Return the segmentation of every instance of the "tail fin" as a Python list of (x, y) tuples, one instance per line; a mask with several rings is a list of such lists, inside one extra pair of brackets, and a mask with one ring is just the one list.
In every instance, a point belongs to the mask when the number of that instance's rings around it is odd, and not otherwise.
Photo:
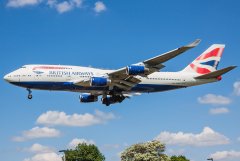
[(205, 51), (197, 58), (190, 64), (184, 69), (181, 71), (186, 72), (195, 73), (200, 75), (205, 74), (207, 74), (216, 71), (222, 55), (225, 45), (223, 44), (214, 44), (211, 46)]

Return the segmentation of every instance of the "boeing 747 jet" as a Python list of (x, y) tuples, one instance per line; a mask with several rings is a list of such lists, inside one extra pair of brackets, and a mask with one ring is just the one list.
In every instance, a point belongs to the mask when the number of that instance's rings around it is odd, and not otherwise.
[(217, 70), (225, 45), (221, 44), (214, 44), (205, 51), (184, 69), (177, 72), (161, 72), (161, 69), (165, 67), (163, 63), (197, 46), (201, 42), (198, 39), (189, 44), (149, 59), (115, 70), (106, 70), (88, 67), (64, 65), (25, 65), (18, 69), (4, 76), (4, 80), (14, 85), (21, 87), (26, 88), (28, 92), (28, 99), (32, 99), (32, 89), (43, 90), (69, 91), (82, 93), (79, 97), (80, 102), (86, 103), (98, 101), (98, 97), (101, 97), (101, 102), (107, 106), (116, 103), (121, 103), (124, 99), (136, 94), (166, 91), (210, 83), (219, 81), (222, 79), (222, 75), (237, 67), (235, 66), (231, 66), (218, 70)]

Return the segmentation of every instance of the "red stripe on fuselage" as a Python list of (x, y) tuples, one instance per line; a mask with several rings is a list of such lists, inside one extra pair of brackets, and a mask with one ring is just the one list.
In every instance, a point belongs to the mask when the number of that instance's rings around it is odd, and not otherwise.
[(33, 70), (40, 69), (69, 69), (66, 67), (61, 67), (47, 66), (37, 66), (39, 67), (34, 67)]

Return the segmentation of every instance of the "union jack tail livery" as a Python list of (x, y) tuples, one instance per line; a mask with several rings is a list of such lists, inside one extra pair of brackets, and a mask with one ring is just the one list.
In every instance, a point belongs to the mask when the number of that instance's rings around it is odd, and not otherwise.
[(221, 44), (214, 44), (211, 46), (205, 51), (197, 58), (183, 70), (183, 72), (187, 72), (194, 73), (201, 75), (210, 73), (216, 71), (222, 55), (225, 45)]

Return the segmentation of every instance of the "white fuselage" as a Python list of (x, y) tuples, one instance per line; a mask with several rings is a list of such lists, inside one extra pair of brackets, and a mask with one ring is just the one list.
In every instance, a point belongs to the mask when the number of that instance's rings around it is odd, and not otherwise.
[[(84, 80), (88, 80), (92, 77), (107, 77), (107, 74), (114, 70), (105, 70), (87, 67), (74, 66), (58, 65), (26, 65), (8, 74), (4, 78), (5, 80), (15, 85), (30, 89), (53, 90), (58, 90), (78, 92), (87, 93), (96, 93), (101, 94), (106, 91), (109, 90), (108, 87), (102, 87), (82, 86), (73, 84), (75, 81)], [(213, 82), (217, 81), (217, 79), (194, 79), (197, 75), (193, 73), (181, 72), (156, 72), (151, 74), (146, 77), (135, 76), (142, 81), (130, 90), (121, 92), (128, 93), (137, 92), (141, 93), (150, 92), (159, 92), (163, 91), (170, 90), (192, 86)]]

